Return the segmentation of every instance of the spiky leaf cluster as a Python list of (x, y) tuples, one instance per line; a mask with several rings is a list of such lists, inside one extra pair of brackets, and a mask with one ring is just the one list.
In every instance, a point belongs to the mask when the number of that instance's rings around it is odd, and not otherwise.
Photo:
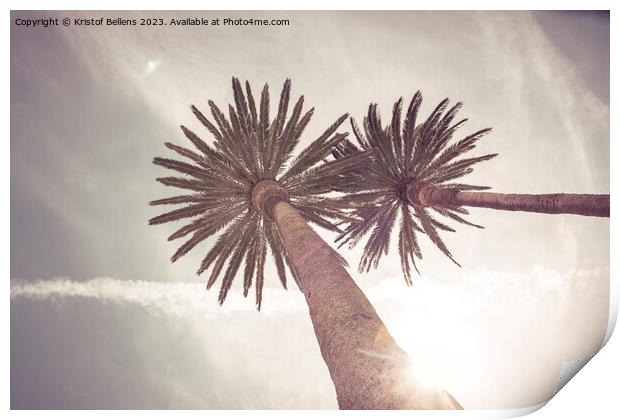
[(266, 218), (254, 208), (251, 202), (252, 188), (262, 180), (278, 180), (287, 190), (291, 203), (308, 221), (331, 231), (339, 231), (334, 221), (347, 217), (342, 211), (342, 202), (324, 195), (332, 191), (333, 180), (350, 184), (351, 170), (368, 154), (360, 151), (351, 154), (345, 159), (331, 160), (331, 152), (349, 134), (336, 132), (348, 115), (341, 116), (316, 139), (291, 160), (291, 156), (312, 116), (315, 108), (303, 112), (304, 96), (299, 97), (289, 114), (291, 82), (287, 79), (281, 92), (276, 115), (271, 119), (269, 87), (265, 85), (259, 97), (255, 99), (249, 83), (245, 82), (245, 91), (238, 79), (232, 78), (234, 105), (228, 105), (227, 115), (212, 101), (208, 101), (212, 121), (192, 104), (191, 111), (214, 138), (211, 145), (185, 126), (180, 127), (194, 149), (165, 142), (167, 147), (181, 156), (182, 160), (155, 157), (154, 164), (178, 172), (177, 176), (158, 178), (159, 183), (187, 191), (179, 195), (153, 201), (150, 205), (176, 205), (180, 207), (153, 218), (148, 222), (153, 225), (190, 219), (167, 239), (174, 240), (183, 238), (184, 242), (170, 259), (174, 262), (205, 240), (223, 230), (200, 264), (198, 275), (211, 268), (206, 288), (212, 287), (222, 276), (218, 302), (223, 303), (238, 271), (243, 267), (243, 292), (245, 297), (254, 283), (256, 294), (256, 306), (260, 310), (267, 250), (270, 249), (282, 287), (287, 287), (285, 263), (297, 282), (293, 268), (288, 262), (287, 253), (275, 223)]
[(393, 105), (391, 123), (383, 127), (376, 103), (370, 105), (361, 130), (351, 117), (351, 123), (357, 145), (347, 140), (339, 144), (332, 154), (337, 158), (345, 158), (363, 151), (369, 151), (371, 155), (368, 161), (361, 163), (355, 170), (356, 180), (343, 189), (346, 194), (343, 198), (351, 207), (351, 215), (357, 219), (349, 223), (337, 239), (341, 246), (347, 242), (352, 248), (370, 231), (359, 266), (361, 272), (376, 268), (382, 255), (388, 254), (391, 234), (398, 223), (398, 246), (402, 269), (407, 283), (411, 284), (411, 263), (417, 272), (416, 258), (421, 259), (422, 255), (419, 244), (419, 234), (425, 234), (449, 258), (458, 265), (438, 232), (455, 230), (438, 219), (437, 215), (457, 222), (480, 227), (462, 218), (469, 212), (461, 206), (439, 206), (425, 207), (418, 202), (411, 202), (407, 196), (407, 186), (412, 183), (420, 186), (428, 184), (438, 187), (460, 190), (483, 190), (489, 187), (464, 184), (455, 181), (472, 172), (474, 164), (493, 158), (496, 154), (465, 158), (461, 156), (472, 150), (480, 138), (491, 130), (490, 128), (480, 130), (458, 141), (451, 141), (455, 132), (467, 119), (452, 123), (462, 105), (460, 102), (448, 109), (448, 99), (444, 99), (423, 122), (417, 123), (418, 114), (422, 101), (422, 94), (418, 91), (413, 97), (402, 119), (402, 97)]

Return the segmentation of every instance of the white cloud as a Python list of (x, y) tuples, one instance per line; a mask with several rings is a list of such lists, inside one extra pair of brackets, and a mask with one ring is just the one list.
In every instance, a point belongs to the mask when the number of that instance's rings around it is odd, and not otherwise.
[[(240, 294), (231, 294), (221, 308), (216, 304), (217, 290), (206, 291), (205, 285), (196, 283), (172, 283), (137, 280), (122, 280), (103, 277), (80, 282), (65, 278), (55, 278), (50, 280), (18, 281), (11, 288), (11, 300), (23, 299), (60, 301), (64, 299), (81, 298), (96, 299), (105, 303), (132, 304), (138, 305), (155, 314), (179, 317), (196, 316), (212, 318), (218, 315), (239, 311), (255, 311), (253, 294), (244, 299)], [(260, 310), (265, 313), (295, 311), (303, 307), (303, 298), (300, 293), (274, 289), (269, 291), (268, 304)]]

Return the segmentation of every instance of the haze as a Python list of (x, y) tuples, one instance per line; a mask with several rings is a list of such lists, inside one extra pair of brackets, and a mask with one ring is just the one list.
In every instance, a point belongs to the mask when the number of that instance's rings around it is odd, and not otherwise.
[[(408, 101), (418, 88), (424, 93), (423, 116), (445, 97), (465, 102), (461, 115), (470, 118), (461, 135), (492, 125), (494, 132), (480, 143), (478, 154), (499, 152), (500, 157), (481, 165), (467, 180), (499, 192), (544, 193), (550, 192), (609, 193), (609, 15), (605, 13), (562, 12), (88, 12), (12, 12), (11, 18), (82, 17), (257, 17), (290, 19), (287, 27), (87, 27), (11, 28), (11, 408), (337, 408), (333, 386), (319, 352), (302, 294), (294, 288), (282, 291), (272, 266), (268, 268), (261, 313), (256, 313), (252, 299), (243, 299), (238, 281), (222, 309), (194, 273), (211, 242), (206, 243), (174, 265), (168, 261), (178, 244), (165, 242), (174, 226), (149, 227), (146, 221), (159, 210), (147, 207), (148, 200), (165, 196), (170, 192), (153, 180), (165, 172), (151, 164), (152, 156), (168, 155), (163, 142), (185, 143), (178, 125), (184, 124), (210, 139), (189, 111), (190, 104), (206, 109), (207, 98), (224, 105), (232, 101), (231, 75), (251, 82), (255, 91), (267, 81), (274, 95), (288, 76), (292, 79), (294, 97), (303, 94), (316, 111), (304, 137), (306, 144), (345, 111), (360, 119), (373, 100), (386, 115), (400, 95)], [(521, 408), (541, 403), (553, 395), (560, 379), (561, 363), (587, 357), (599, 349), (607, 330), (609, 297), (609, 220), (566, 215), (542, 215), (471, 209), (472, 221), (486, 226), (483, 231), (462, 226), (444, 238), (463, 269), (456, 267), (427, 241), (423, 242), (422, 275), (410, 289), (403, 281), (396, 252), (384, 259), (378, 270), (361, 276), (355, 270), (362, 249), (344, 250), (354, 276), (402, 347), (467, 408)]]

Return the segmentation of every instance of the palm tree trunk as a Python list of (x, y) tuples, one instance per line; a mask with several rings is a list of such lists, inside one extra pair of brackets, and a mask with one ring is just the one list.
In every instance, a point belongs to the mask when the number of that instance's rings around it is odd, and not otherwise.
[(426, 206), (440, 205), (445, 206), (467, 206), (489, 208), (512, 211), (520, 211), (555, 214), (572, 214), (601, 217), (610, 217), (610, 195), (582, 194), (566, 194), (562, 193), (550, 194), (506, 194), (490, 192), (480, 192), (460, 191), (453, 189), (438, 188), (431, 185), (420, 186), (410, 182), (407, 189), (407, 196), (412, 203), (419, 203)]
[(265, 190), (256, 195), (265, 214), (275, 221), (308, 306), (318, 343), (334, 384), (340, 409), (458, 409), (462, 408), (450, 394), (441, 389), (427, 389), (416, 383), (411, 372), (409, 359), (406, 353), (398, 347), (371, 304), (340, 262), (334, 250), (311, 229), (305, 220), (288, 201), (283, 190), (276, 187)]

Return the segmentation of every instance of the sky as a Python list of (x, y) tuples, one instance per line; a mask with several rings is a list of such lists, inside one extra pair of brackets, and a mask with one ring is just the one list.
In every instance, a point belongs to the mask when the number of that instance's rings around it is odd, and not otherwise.
[[(210, 138), (188, 110), (191, 103), (204, 109), (209, 98), (222, 105), (232, 101), (230, 76), (250, 81), (256, 92), (266, 81), (275, 93), (290, 76), (293, 96), (303, 95), (317, 109), (303, 139), (306, 145), (343, 112), (361, 118), (372, 100), (387, 114), (399, 96), (408, 101), (418, 88), (425, 95), (421, 112), (426, 115), (444, 96), (465, 103), (460, 115), (469, 118), (461, 136), (491, 125), (493, 132), (477, 147), (478, 154), (499, 153), (497, 159), (481, 164), (466, 180), (492, 186), (492, 191), (522, 193), (609, 193), (609, 15), (605, 13), (560, 12), (217, 12), (148, 12), (153, 17), (240, 17), (289, 18), (287, 27), (61, 27), (42, 29), (11, 26), (11, 408), (278, 408), (337, 409), (333, 387), (319, 350), (302, 294), (293, 287), (282, 291), (272, 266), (268, 268), (261, 313), (255, 311), (253, 299), (243, 299), (238, 280), (223, 307), (218, 307), (215, 292), (204, 290), (204, 279), (193, 274), (213, 240), (208, 240), (174, 265), (168, 261), (178, 244), (165, 241), (175, 226), (148, 226), (146, 221), (158, 212), (146, 204), (170, 192), (153, 180), (165, 172), (150, 163), (155, 155), (169, 156), (163, 142), (185, 143), (179, 125), (185, 125)], [(455, 266), (427, 241), (423, 241), (422, 275), (408, 288), (401, 275), (397, 253), (384, 258), (378, 270), (360, 276), (355, 269), (362, 249), (344, 250), (352, 274), (395, 338), (421, 368), (417, 374), (448, 389), (465, 408), (505, 409), (536, 405), (549, 399), (561, 384), (562, 363), (585, 359), (599, 349), (607, 330), (609, 297), (609, 219), (471, 209), (471, 220), (486, 227), (482, 230), (462, 226), (444, 239), (463, 268)], [(62, 17), (144, 17), (144, 12), (11, 12), (11, 18)], [(334, 235), (318, 231), (330, 243)]]

